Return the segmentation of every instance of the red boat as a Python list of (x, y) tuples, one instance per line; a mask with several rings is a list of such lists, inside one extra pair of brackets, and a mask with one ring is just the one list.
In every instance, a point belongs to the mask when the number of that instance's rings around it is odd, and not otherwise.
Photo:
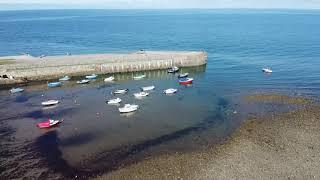
[(41, 129), (44, 128), (50, 128), (55, 126), (64, 121), (62, 120), (64, 119), (59, 120), (55, 120), (49, 119), (49, 120), (42, 122), (38, 123), (37, 126), (38, 127)]
[(185, 78), (187, 79), (179, 80), (179, 84), (182, 85), (186, 85), (194, 83), (193, 82), (193, 78)]

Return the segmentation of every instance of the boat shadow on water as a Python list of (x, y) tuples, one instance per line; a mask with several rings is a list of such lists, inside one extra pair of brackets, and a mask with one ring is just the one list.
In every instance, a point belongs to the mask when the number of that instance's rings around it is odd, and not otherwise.
[(95, 155), (89, 157), (81, 162), (81, 167), (72, 166), (63, 158), (62, 153), (59, 148), (59, 146), (65, 146), (81, 144), (89, 142), (96, 137), (92, 134), (81, 134), (81, 135), (65, 139), (60, 139), (57, 131), (48, 131), (41, 136), (37, 138), (33, 144), (33, 150), (37, 152), (39, 156), (42, 159), (38, 167), (46, 166), (49, 169), (40, 176), (43, 178), (49, 178), (55, 174), (59, 174), (62, 175), (62, 179), (71, 179), (75, 178), (86, 179), (92, 177), (94, 177), (125, 167), (143, 160), (144, 158), (141, 154), (151, 148), (162, 144), (171, 142), (195, 133), (200, 133), (208, 129), (223, 123), (225, 116), (225, 109), (228, 105), (226, 101), (221, 100), (222, 107), (215, 109), (215, 113), (193, 126), (178, 130), (174, 132), (133, 144), (124, 145), (122, 146), (100, 152)]
[[(225, 112), (228, 106), (228, 101), (222, 99), (217, 103), (221, 105), (219, 108), (214, 109), (212, 115), (206, 118), (202, 121), (194, 125), (174, 132), (133, 144), (124, 145), (113, 149), (105, 150), (82, 161), (80, 167), (71, 166), (64, 158), (59, 146), (69, 146), (87, 143), (95, 138), (95, 134), (82, 134), (72, 137), (64, 139), (59, 138), (57, 128), (47, 131), (43, 131), (43, 135), (39, 137), (33, 142), (28, 142), (21, 145), (16, 143), (16, 145), (12, 144), (3, 148), (2, 145), (0, 157), (2, 159), (10, 156), (11, 158), (7, 159), (6, 163), (2, 164), (2, 160), (0, 168), (1, 171), (0, 176), (6, 179), (15, 178), (20, 178), (26, 176), (30, 178), (31, 174), (26, 173), (31, 171), (42, 172), (33, 174), (37, 178), (44, 179), (48, 179), (52, 178), (57, 179), (72, 179), (76, 178), (85, 179), (92, 177), (94, 177), (125, 167), (143, 160), (144, 158), (141, 154), (151, 148), (162, 144), (171, 142), (195, 133), (200, 133), (208, 129), (218, 125), (223, 122), (226, 115)], [(10, 129), (4, 129), (5, 126), (1, 126), (1, 145), (5, 141), (9, 141), (10, 137), (14, 130)], [(43, 117), (42, 111), (36, 111), (29, 114), (30, 117)], [(20, 158), (18, 162), (16, 158), (20, 154), (24, 154)], [(16, 167), (16, 165), (20, 160), (22, 165)], [(15, 173), (9, 173), (13, 168)], [(25, 163), (28, 161), (32, 161), (32, 163)], [(15, 147), (19, 145), (19, 149)]]

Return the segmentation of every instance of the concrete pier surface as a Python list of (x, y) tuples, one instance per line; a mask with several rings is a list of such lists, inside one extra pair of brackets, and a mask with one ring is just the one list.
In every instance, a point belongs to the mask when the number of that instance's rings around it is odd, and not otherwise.
[(99, 54), (77, 55), (55, 56), (36, 57), (24, 55), (20, 56), (14, 56), (0, 57), (0, 77), (0, 84), (16, 84), (34, 81), (54, 79), (66, 75), (77, 76), (86, 75), (91, 73), (102, 74), (124, 72), (146, 71), (149, 70), (166, 69), (173, 66), (184, 67), (198, 66), (206, 64), (207, 60), (207, 53), (203, 51), (139, 51), (134, 53), (122, 54)]

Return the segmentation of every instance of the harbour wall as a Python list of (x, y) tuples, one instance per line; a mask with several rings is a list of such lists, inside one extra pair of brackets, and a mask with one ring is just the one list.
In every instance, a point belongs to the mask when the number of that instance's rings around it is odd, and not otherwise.
[(103, 54), (81, 55), (55, 56), (41, 57), (27, 57), (23, 56), (5, 57), (0, 57), (0, 59), (10, 59), (15, 62), (5, 65), (0, 65), (0, 75), (5, 75), (12, 78), (0, 78), (0, 84), (11, 84), (22, 83), (32, 81), (47, 80), (61, 77), (65, 75), (76, 76), (87, 75), (93, 73), (98, 74), (102, 74), (126, 72), (146, 71), (151, 70), (166, 69), (173, 66), (182, 67), (200, 66), (207, 63), (207, 53), (203, 51), (173, 52), (152, 51), (152, 52), (138, 51), (140, 52), (125, 54)]

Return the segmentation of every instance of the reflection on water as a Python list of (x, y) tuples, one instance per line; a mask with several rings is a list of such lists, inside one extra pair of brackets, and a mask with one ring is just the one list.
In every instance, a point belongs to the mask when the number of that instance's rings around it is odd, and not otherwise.
[[(17, 96), (8, 95), (7, 90), (0, 91), (1, 96), (0, 103), (6, 104), (6, 109), (0, 110), (7, 118), (3, 118), (2, 122), (17, 129), (13, 135), (23, 145), (25, 141), (34, 142), (35, 148), (45, 160), (53, 172), (61, 174), (66, 177), (83, 176), (93, 176), (99, 173), (112, 170), (139, 160), (135, 155), (140, 154), (151, 148), (155, 148), (155, 155), (162, 152), (161, 148), (157, 149), (158, 145), (167, 144), (165, 152), (174, 151), (177, 145), (170, 142), (198, 134), (211, 128), (219, 122), (227, 123), (224, 112), (228, 105), (228, 101), (216, 97), (214, 91), (211, 92), (212, 96), (203, 96), (199, 90), (203, 88), (203, 74), (206, 66), (191, 68), (182, 68), (181, 72), (187, 72), (196, 80), (192, 86), (182, 86), (178, 84), (177, 74), (169, 74), (164, 70), (145, 72), (147, 78), (137, 81), (131, 79), (142, 72), (114, 74), (116, 81), (112, 83), (105, 83), (103, 80), (105, 76), (101, 76), (95, 81), (86, 85), (79, 85), (74, 82), (81, 77), (76, 77), (72, 81), (66, 82), (59, 88), (48, 88), (46, 83), (37, 83), (24, 87), (27, 91)], [(40, 130), (36, 127), (36, 123), (46, 120), (47, 118), (58, 119), (64, 118), (64, 122), (51, 130)], [(132, 94), (141, 91), (141, 87), (153, 85), (157, 88), (149, 92), (150, 96), (137, 100)], [(136, 104), (140, 107), (136, 112), (120, 114), (117, 108), (127, 103)], [(48, 107), (42, 107), (41, 102), (50, 99), (56, 99), (60, 101), (59, 105)], [(122, 102), (119, 106), (107, 105), (106, 100), (121, 96)], [(129, 88), (129, 93), (121, 95), (112, 95), (112, 91), (120, 88)], [(193, 140), (187, 140), (184, 144), (185, 151), (199, 145)], [(172, 96), (163, 94), (163, 90), (168, 88), (177, 88), (179, 92)], [(222, 131), (220, 136), (224, 136), (226, 132)], [(210, 138), (217, 140), (219, 136)], [(20, 102), (16, 101), (19, 96)]]

